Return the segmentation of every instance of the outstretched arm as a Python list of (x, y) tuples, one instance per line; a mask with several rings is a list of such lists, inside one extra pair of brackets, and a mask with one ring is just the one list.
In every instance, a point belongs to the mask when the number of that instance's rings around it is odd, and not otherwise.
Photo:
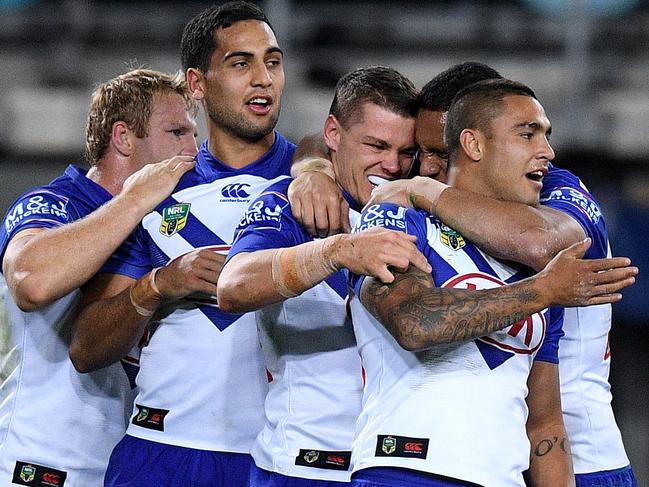
[(145, 326), (163, 301), (181, 298), (196, 292), (216, 295), (216, 285), (225, 257), (210, 250), (202, 249), (184, 255), (170, 262), (167, 266), (155, 269), (137, 280), (125, 276), (104, 274), (94, 278), (86, 288), (79, 307), (79, 313), (74, 323), (70, 354), (71, 360), (78, 371), (84, 373), (104, 367), (121, 359), (136, 345), (142, 336)]
[(337, 235), (287, 248), (263, 250), (238, 254), (231, 259), (224, 268), (218, 283), (218, 300), (220, 308), (226, 312), (243, 312), (253, 310), (298, 295), (314, 286), (342, 268), (347, 268), (356, 273), (375, 276), (380, 282), (390, 282), (395, 278), (389, 268), (405, 270), (410, 264), (430, 273), (430, 267), (426, 259), (417, 249), (414, 236), (382, 228), (375, 228), (356, 234)]
[(371, 314), (386, 327), (404, 349), (411, 351), (424, 350), (437, 344), (468, 340), (503, 329), (532, 314), (550, 306), (584, 306), (618, 301), (622, 297), (617, 291), (634, 283), (638, 268), (628, 266), (631, 262), (626, 258), (583, 260), (577, 259), (588, 249), (589, 241), (585, 240), (566, 249), (558, 254), (543, 271), (534, 276), (511, 285), (485, 290), (472, 290), (437, 288), (429, 274), (413, 268), (404, 273), (397, 273), (393, 282), (385, 284), (369, 277), (364, 280), (361, 290), (361, 301)]
[(374, 190), (372, 199), (368, 205), (384, 201), (389, 201), (404, 206), (422, 209), (436, 216), (446, 224), (457, 231), (494, 257), (524, 264), (538, 271), (544, 267), (559, 251), (585, 238), (586, 234), (578, 222), (563, 212), (545, 206), (533, 207), (518, 203), (501, 201), (475, 193), (451, 187), (430, 178), (418, 177), (412, 179), (387, 183)]
[(561, 407), (558, 365), (551, 363), (536, 360), (533, 364), (528, 381), (528, 392), (527, 402), (529, 413), (527, 424), (527, 431), (531, 446), (530, 459), (530, 467), (528, 473), (528, 486), (533, 487), (571, 487), (575, 485), (569, 441), (565, 430)]
[(173, 190), (181, 176), (195, 164), (192, 157), (178, 156), (166, 161), (146, 166), (126, 180), (122, 192), (107, 203), (84, 218), (53, 229), (43, 228), (28, 228), (16, 234), (9, 243), (3, 261), (3, 273), (17, 305), (24, 311), (31, 311), (47, 305), (87, 282), (133, 230), (143, 217)]

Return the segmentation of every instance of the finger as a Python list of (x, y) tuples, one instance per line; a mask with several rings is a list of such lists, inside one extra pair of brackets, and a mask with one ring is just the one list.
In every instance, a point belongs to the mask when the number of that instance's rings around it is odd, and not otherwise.
[(313, 208), (313, 212), (315, 220), (316, 234), (318, 237), (322, 238), (326, 237), (330, 227), (327, 209), (325, 205), (318, 205)]
[(622, 295), (619, 293), (615, 293), (611, 294), (607, 294), (598, 296), (588, 299), (585, 305), (588, 306), (603, 304), (608, 304), (617, 302), (622, 299)]
[(393, 255), (395, 256), (390, 256), (386, 258), (386, 264), (389, 270), (395, 270), (402, 273), (406, 272), (408, 269), (410, 264), (410, 260), (400, 255)]
[(393, 274), (389, 270), (386, 265), (378, 269), (371, 274), (385, 284), (389, 284), (393, 282), (395, 278)]
[(583, 256), (590, 246), (591, 244), (591, 239), (587, 237), (581, 241), (575, 243), (571, 245), (562, 251), (562, 254), (570, 256), (575, 258), (579, 258)]
[(602, 285), (595, 286), (592, 291), (592, 295), (595, 296), (603, 295), (612, 293), (616, 293), (618, 291), (635, 283), (635, 277), (629, 277), (629, 278)]
[(599, 272), (594, 274), (593, 279), (596, 284), (605, 284), (614, 282), (636, 276), (635, 268), (630, 268), (624, 267), (624, 268), (608, 270)]
[(340, 219), (342, 230), (342, 232), (347, 233), (351, 233), (351, 225), (349, 216), (350, 212), (349, 204), (343, 199), (340, 206)]
[(214, 267), (207, 266), (193, 269), (193, 277), (203, 282), (210, 283), (216, 285), (221, 272), (221, 266)]
[(432, 267), (425, 256), (416, 248), (412, 252), (409, 259), (411, 264), (422, 271), (426, 273), (432, 273)]
[(178, 156), (171, 159), (169, 164), (172, 172), (179, 172), (183, 174), (189, 170), (194, 167), (196, 162), (194, 157), (188, 156)]
[(589, 270), (594, 271), (604, 271), (610, 269), (625, 267), (629, 266), (631, 263), (631, 259), (624, 257), (614, 257), (616, 258), (596, 259), (588, 260), (588, 266)]
[(217, 288), (216, 281), (212, 282), (209, 280), (204, 280), (202, 279), (197, 281), (197, 283), (195, 291), (202, 292), (215, 297), (217, 296)]
[(308, 234), (316, 238), (317, 234), (315, 222), (315, 219), (312, 207), (306, 205), (302, 205), (301, 214), (301, 223), (306, 229)]
[(294, 202), (289, 195), (291, 211), (293, 216), (299, 223), (304, 224), (303, 222), (302, 211), (303, 213), (302, 203), (297, 199), (296, 198)]
[(335, 235), (341, 232), (341, 201), (338, 199), (327, 204), (326, 210), (328, 222), (328, 227), (327, 232), (325, 236)]

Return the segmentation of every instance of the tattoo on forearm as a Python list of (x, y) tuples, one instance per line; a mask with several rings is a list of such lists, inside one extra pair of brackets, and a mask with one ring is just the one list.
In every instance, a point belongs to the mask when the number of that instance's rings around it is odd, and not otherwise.
[(557, 444), (562, 453), (570, 455), (570, 451), (568, 439), (565, 437), (560, 438), (556, 437), (542, 439), (537, 442), (532, 451), (532, 461), (534, 457), (539, 458), (543, 457), (548, 454), (554, 449)]
[(363, 289), (362, 301), (372, 315), (379, 319), (393, 335), (402, 337), (410, 343), (423, 347), (444, 343), (468, 340), (489, 334), (507, 327), (539, 310), (538, 305), (538, 294), (530, 286), (522, 285), (504, 286), (488, 290), (475, 290), (436, 288), (429, 275), (415, 269), (412, 269), (405, 273), (397, 275), (393, 283), (385, 285), (374, 279)]

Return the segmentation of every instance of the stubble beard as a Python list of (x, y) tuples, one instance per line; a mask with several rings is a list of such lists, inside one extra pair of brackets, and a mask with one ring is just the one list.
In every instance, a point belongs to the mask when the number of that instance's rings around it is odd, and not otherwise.
[(234, 137), (245, 140), (249, 142), (257, 142), (272, 133), (278, 121), (280, 109), (269, 115), (265, 123), (261, 125), (256, 124), (242, 117), (227, 111), (218, 109), (217, 107), (211, 106), (207, 107), (209, 119), (217, 126)]

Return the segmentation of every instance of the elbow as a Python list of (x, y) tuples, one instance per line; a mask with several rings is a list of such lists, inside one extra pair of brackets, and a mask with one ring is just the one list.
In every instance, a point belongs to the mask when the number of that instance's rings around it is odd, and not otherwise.
[(556, 255), (557, 251), (553, 246), (539, 238), (532, 239), (527, 239), (520, 242), (518, 247), (520, 255), (517, 261), (531, 268), (538, 272), (543, 269), (552, 259)]
[(235, 277), (232, 278), (225, 274), (221, 274), (217, 286), (217, 301), (220, 310), (226, 313), (241, 313), (249, 310), (244, 307), (244, 303), (240, 298), (245, 295), (245, 290), (240, 280)]
[(26, 279), (26, 278), (17, 282), (16, 285), (11, 287), (11, 292), (17, 306), (24, 312), (29, 312), (37, 310), (52, 303), (58, 297), (51, 295), (42, 283), (40, 284), (34, 279)]
[(69, 357), (76, 371), (82, 374), (90, 373), (96, 369), (92, 364), (84, 355), (79, 349), (80, 347), (76, 346), (72, 344), (69, 351)]
[(423, 340), (419, 337), (407, 332), (396, 324), (391, 329), (395, 331), (392, 334), (400, 347), (409, 352), (419, 352), (427, 349), (434, 345), (430, 340)]
[(418, 352), (423, 350), (425, 348), (422, 348), (420, 344), (413, 340), (405, 338), (398, 338), (397, 341), (399, 343), (400, 347), (409, 352)]

